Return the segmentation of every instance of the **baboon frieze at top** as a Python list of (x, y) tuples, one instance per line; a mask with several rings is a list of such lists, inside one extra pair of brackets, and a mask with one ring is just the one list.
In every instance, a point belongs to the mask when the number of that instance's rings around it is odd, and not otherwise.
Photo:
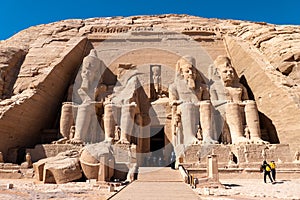
[[(0, 43), (0, 67), (1, 71), (0, 96), (0, 118), (1, 134), (0, 149), (4, 161), (21, 163), (21, 149), (29, 149), (38, 144), (54, 143), (58, 144), (83, 145), (105, 141), (115, 145), (136, 145), (136, 152), (149, 154), (157, 151), (158, 158), (168, 160), (176, 146), (183, 146), (183, 152), (190, 146), (213, 145), (227, 144), (232, 145), (263, 145), (288, 144), (292, 155), (299, 151), (300, 112), (299, 103), (299, 52), (294, 43), (299, 44), (300, 30), (299, 26), (285, 26), (230, 20), (208, 19), (185, 15), (165, 15), (161, 16), (140, 16), (120, 18), (98, 18), (86, 20), (67, 20), (27, 29)], [(140, 165), (144, 163), (144, 158), (137, 156)], [(248, 147), (243, 150), (247, 156), (250, 151)], [(35, 163), (35, 154), (30, 155)], [(285, 41), (286, 37), (295, 39)], [(239, 157), (241, 161), (247, 158)]]

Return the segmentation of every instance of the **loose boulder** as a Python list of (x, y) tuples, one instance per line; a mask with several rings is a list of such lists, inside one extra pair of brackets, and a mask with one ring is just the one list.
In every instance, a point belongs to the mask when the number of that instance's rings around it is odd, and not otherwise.
[(80, 179), (82, 176), (82, 174), (79, 162), (79, 152), (75, 150), (71, 150), (69, 151), (63, 152), (54, 157), (50, 157), (48, 158), (42, 159), (35, 163), (33, 165), (35, 171), (36, 177), (39, 181), (43, 181), (45, 183), (58, 183), (56, 184), (65, 183)]

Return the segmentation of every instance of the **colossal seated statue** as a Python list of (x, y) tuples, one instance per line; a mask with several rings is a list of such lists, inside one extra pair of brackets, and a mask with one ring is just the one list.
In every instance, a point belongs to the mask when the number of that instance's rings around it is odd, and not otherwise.
[[(119, 139), (115, 142), (123, 143), (131, 143), (130, 139), (134, 125), (135, 120), (139, 118), (137, 105), (138, 101), (136, 91), (140, 86), (136, 73), (135, 66), (128, 64), (120, 64), (117, 84), (113, 90), (109, 85), (104, 84), (103, 77), (102, 77), (106, 68), (104, 64), (97, 56), (96, 50), (92, 49), (89, 55), (83, 59), (80, 76), (77, 77), (75, 82), (77, 87), (73, 87), (74, 91), (72, 100), (75, 102), (66, 102), (63, 104), (60, 125), (60, 131), (63, 137), (62, 139), (54, 142), (55, 143), (64, 143), (79, 144), (99, 142), (103, 140), (111, 142), (115, 141), (115, 127), (118, 126), (118, 131), (120, 132)], [(73, 134), (71, 134), (71, 127), (73, 127)]]
[(82, 68), (80, 76), (82, 81), (78, 90), (78, 94), (81, 100), (81, 104), (77, 105), (77, 113), (75, 125), (75, 133), (74, 137), (69, 142), (75, 144), (100, 142), (101, 138), (99, 131), (99, 126), (95, 109), (95, 92), (105, 67), (103, 62), (97, 57), (97, 53), (95, 49), (90, 50), (90, 54), (83, 59)]
[(201, 79), (200, 73), (197, 73), (195, 66), (195, 59), (190, 56), (184, 56), (179, 59), (176, 65), (176, 74), (175, 78), (174, 83), (169, 86), (169, 92), (170, 104), (172, 107), (172, 119), (173, 145), (176, 146), (181, 144), (188, 145), (200, 142), (196, 137), (197, 129), (201, 126), (202, 132), (203, 142), (212, 143), (216, 143), (215, 139), (212, 134), (211, 113), (211, 104), (209, 100), (209, 95), (208, 88)]
[[(105, 135), (105, 140), (112, 141), (115, 137), (115, 129), (116, 125), (119, 126), (120, 137), (117, 143), (127, 144), (131, 143), (130, 138), (133, 134), (133, 130), (136, 117), (139, 113), (138, 108), (138, 99), (137, 90), (140, 86), (139, 80), (136, 76), (137, 72), (134, 65), (128, 64), (120, 64), (118, 68), (119, 72), (117, 76), (118, 78), (118, 83), (114, 89), (114, 93), (104, 102), (104, 116), (103, 116)], [(121, 111), (120, 112), (120, 116), (117, 115), (117, 110)]]
[(210, 91), (211, 91), (211, 101), (222, 100), (226, 101), (225, 109), (225, 113), (222, 113), (223, 117), (225, 121), (223, 129), (223, 134), (229, 131), (231, 139), (231, 141), (224, 141), (226, 142), (230, 142), (234, 144), (239, 143), (267, 143), (261, 139), (261, 135), (259, 123), (259, 118), (256, 104), (254, 100), (249, 100), (247, 91), (245, 87), (240, 83), (236, 73), (231, 63), (230, 59), (226, 56), (218, 56), (215, 61), (214, 64), (222, 81), (223, 87), (217, 89), (212, 86)]

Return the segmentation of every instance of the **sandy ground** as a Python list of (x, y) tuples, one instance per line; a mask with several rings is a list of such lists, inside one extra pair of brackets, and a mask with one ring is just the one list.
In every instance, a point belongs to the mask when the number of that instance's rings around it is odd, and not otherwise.
[[(108, 192), (108, 185), (101, 185), (93, 183), (79, 182), (72, 182), (64, 184), (44, 184), (36, 181), (32, 179), (5, 179), (7, 180), (0, 179), (0, 200), (19, 200), (46, 199), (50, 199), (54, 200), (63, 199), (76, 200), (87, 199), (96, 200), (106, 199), (116, 193), (114, 192)], [(7, 189), (7, 184), (12, 183), (14, 187), (11, 189)], [(121, 188), (115, 188), (120, 190)]]
[(226, 199), (258, 199), (276, 199), (285, 200), (283, 199), (292, 200), (300, 200), (300, 179), (286, 180), (278, 180), (274, 185), (269, 182), (267, 184), (263, 182), (263, 179), (225, 179), (220, 181), (225, 187), (221, 189), (216, 189), (212, 188), (208, 190), (209, 189), (203, 188), (197, 188), (193, 190), (198, 193), (199, 193), (202, 199), (221, 199), (225, 200)]
[[(10, 200), (49, 199), (55, 200), (62, 199), (76, 200), (83, 199), (98, 199), (96, 200), (106, 199), (115, 194), (115, 192), (109, 192), (107, 186), (93, 183), (79, 182), (75, 182), (64, 184), (43, 184), (32, 179), (0, 179), (0, 199)], [(220, 189), (210, 188), (209, 190), (204, 188), (197, 188), (193, 190), (198, 193), (201, 199), (213, 199), (244, 200), (248, 199), (252, 200), (265, 199), (267, 200), (272, 199), (286, 199), (290, 200), (295, 199), (300, 199), (300, 179), (288, 180), (278, 180), (276, 184), (269, 183), (265, 184), (262, 179), (225, 179), (220, 181), (225, 187)], [(7, 189), (7, 184), (12, 183), (14, 187), (11, 189)]]

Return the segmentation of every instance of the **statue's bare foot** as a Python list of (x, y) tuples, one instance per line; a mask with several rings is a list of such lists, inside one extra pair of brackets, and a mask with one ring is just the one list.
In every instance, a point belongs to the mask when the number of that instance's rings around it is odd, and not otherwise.
[(104, 141), (107, 142), (112, 143), (113, 142), (113, 138), (112, 137), (108, 137), (107, 139), (106, 137)]
[(269, 142), (265, 141), (258, 137), (254, 137), (250, 139), (250, 142), (256, 144), (269, 144)]
[(130, 144), (130, 142), (126, 139), (122, 139), (120, 140), (115, 144)]
[(69, 140), (68, 142), (69, 144), (73, 144), (78, 145), (83, 144), (82, 140), (80, 139), (72, 138), (74, 139)]
[(250, 140), (244, 137), (239, 137), (235, 138), (235, 139), (233, 143), (234, 144), (250, 144)]
[(63, 137), (65, 138), (62, 138), (56, 141), (53, 141), (52, 144), (63, 144), (67, 142), (68, 141), (67, 137)]

